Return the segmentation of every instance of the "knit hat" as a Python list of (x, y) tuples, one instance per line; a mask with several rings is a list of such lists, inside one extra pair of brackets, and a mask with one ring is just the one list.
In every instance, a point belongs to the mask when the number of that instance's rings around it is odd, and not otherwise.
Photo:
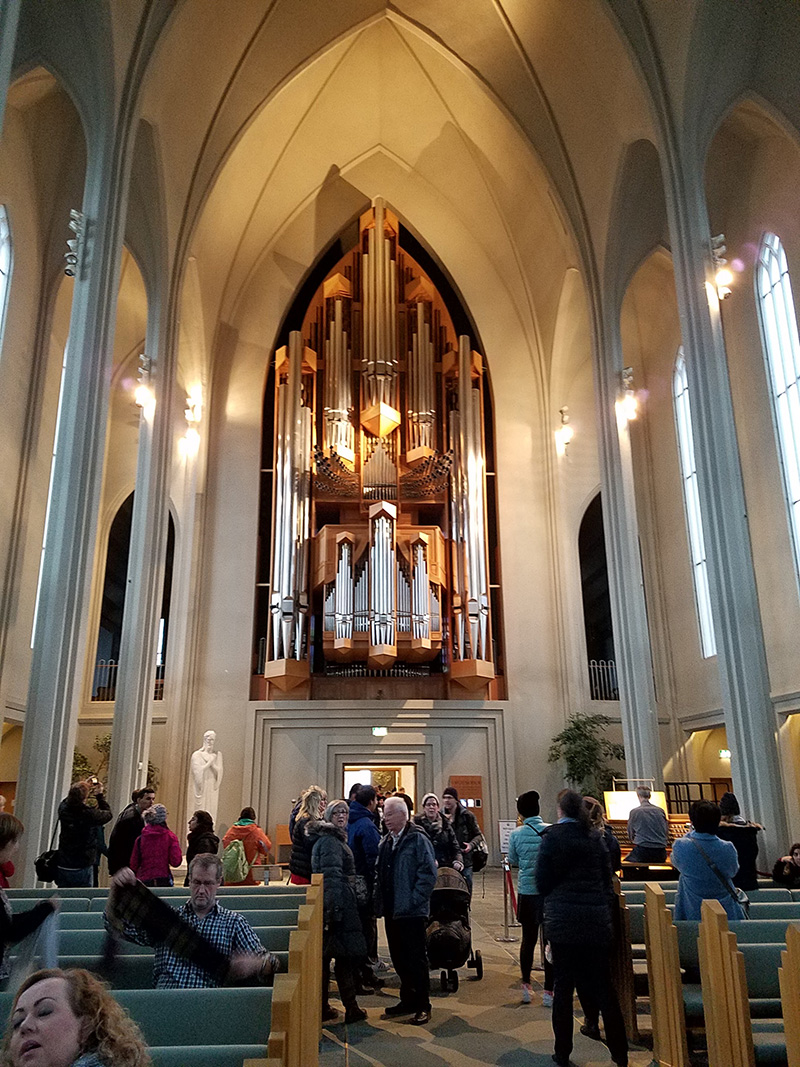
[(168, 815), (166, 807), (162, 804), (155, 804), (145, 811), (144, 816), (145, 821), (149, 824), (154, 824), (161, 825), (166, 824)]
[(522, 817), (526, 818), (539, 815), (540, 811), (540, 794), (534, 790), (524, 792), (517, 798), (517, 810)]
[(457, 801), (459, 801), (459, 794), (456, 788), (451, 786), (447, 786), (443, 791), (442, 796), (449, 796), (453, 797)]
[(740, 815), (740, 807), (736, 796), (731, 792), (725, 792), (719, 801), (719, 808), (722, 816), (731, 816)]
[(436, 793), (430, 792), (424, 795), (422, 799), (421, 806), (424, 808), (426, 801), (431, 798), (435, 800), (439, 806), (439, 799)]
[(324, 820), (331, 823), (333, 814), (340, 808), (349, 813), (349, 803), (343, 799), (338, 799), (329, 802), (326, 807), (324, 815)]

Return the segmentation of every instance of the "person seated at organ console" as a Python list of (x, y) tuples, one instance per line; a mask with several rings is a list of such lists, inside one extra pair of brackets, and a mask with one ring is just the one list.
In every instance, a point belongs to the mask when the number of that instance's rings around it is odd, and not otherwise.
[(627, 863), (657, 863), (665, 861), (669, 837), (667, 816), (663, 809), (650, 803), (651, 789), (645, 786), (639, 786), (636, 791), (640, 804), (630, 812), (628, 820), (628, 835), (634, 848), (626, 858)]

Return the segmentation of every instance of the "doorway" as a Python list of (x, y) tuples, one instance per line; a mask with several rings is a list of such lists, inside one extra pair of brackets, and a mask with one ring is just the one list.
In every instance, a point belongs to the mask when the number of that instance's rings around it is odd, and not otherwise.
[(401, 790), (411, 797), (415, 810), (417, 809), (416, 788), (416, 764), (386, 763), (386, 764), (372, 763), (368, 764), (345, 764), (343, 768), (343, 797), (347, 797), (354, 784), (371, 785), (384, 794)]

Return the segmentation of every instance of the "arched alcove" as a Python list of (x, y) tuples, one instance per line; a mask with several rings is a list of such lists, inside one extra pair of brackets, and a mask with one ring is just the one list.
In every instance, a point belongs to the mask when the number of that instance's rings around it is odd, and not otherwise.
[(580, 525), (578, 543), (586, 650), (589, 667), (590, 695), (592, 700), (619, 700), (616, 672), (614, 641), (601, 496), (599, 492), (587, 507)]
[[(126, 596), (131, 529), (135, 493), (131, 492), (118, 508), (110, 527), (107, 543), (91, 696), (91, 701), (114, 701)], [(169, 517), (156, 663), (155, 699), (162, 699), (168, 641), (173, 566), (175, 553), (175, 525), (171, 512)]]

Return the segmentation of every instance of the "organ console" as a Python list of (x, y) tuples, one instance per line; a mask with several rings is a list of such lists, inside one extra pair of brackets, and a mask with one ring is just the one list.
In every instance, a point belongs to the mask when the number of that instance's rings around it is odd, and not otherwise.
[(402, 678), (445, 675), (448, 692), (484, 696), (496, 673), (493, 649), (487, 539), (483, 361), (467, 336), (457, 336), (443, 299), (419, 265), (398, 246), (399, 223), (380, 198), (360, 220), (360, 241), (326, 277), (306, 315), (302, 332), (293, 332), (275, 357), (275, 427), (269, 617), (264, 674), (271, 687), (298, 694), (316, 674), (374, 673)]

